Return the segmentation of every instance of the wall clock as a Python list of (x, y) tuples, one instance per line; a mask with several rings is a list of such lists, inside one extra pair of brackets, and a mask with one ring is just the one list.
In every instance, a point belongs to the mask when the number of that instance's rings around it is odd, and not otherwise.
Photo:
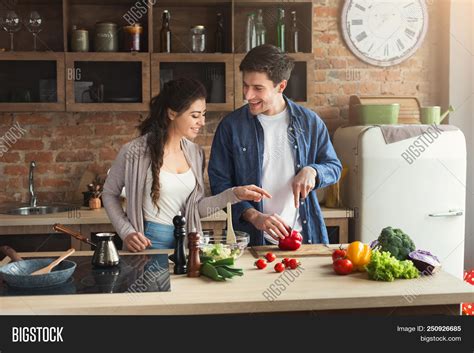
[(341, 25), (344, 39), (353, 54), (365, 62), (379, 66), (392, 66), (402, 62), (414, 54), (421, 45), (426, 35), (428, 24), (428, 14), (426, 5), (424, 0), (346, 0), (343, 8)]

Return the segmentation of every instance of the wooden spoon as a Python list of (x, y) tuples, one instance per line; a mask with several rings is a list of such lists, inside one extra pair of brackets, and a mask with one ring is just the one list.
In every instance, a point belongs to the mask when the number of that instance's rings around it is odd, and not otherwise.
[(33, 275), (38, 275), (50, 273), (52, 269), (60, 263), (65, 259), (71, 255), (75, 252), (75, 249), (73, 247), (66, 252), (47, 266), (32, 273), (30, 274)]
[(236, 238), (232, 223), (232, 219), (231, 202), (227, 203), (227, 231), (226, 236), (227, 240), (227, 244), (235, 244), (236, 242)]

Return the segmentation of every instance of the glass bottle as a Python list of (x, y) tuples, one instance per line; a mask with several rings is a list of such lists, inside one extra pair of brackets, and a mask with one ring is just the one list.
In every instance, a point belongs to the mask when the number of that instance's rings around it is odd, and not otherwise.
[(215, 38), (216, 42), (215, 52), (220, 53), (221, 53), (225, 51), (225, 42), (224, 23), (224, 19), (222, 13), (217, 13), (217, 27), (216, 34)]
[(191, 52), (196, 53), (201, 53), (205, 52), (206, 48), (206, 30), (204, 26), (202, 25), (196, 25), (198, 26), (191, 27), (190, 31), (191, 51)]
[(291, 13), (292, 19), (292, 25), (290, 29), (289, 48), (289, 52), (293, 53), (297, 53), (299, 50), (299, 32), (297, 24), (296, 15), (296, 11), (292, 11)]
[(279, 47), (282, 52), (285, 52), (285, 24), (284, 20), (285, 14), (285, 10), (280, 8), (278, 10), (277, 32), (277, 47)]
[(254, 13), (250, 13), (247, 17), (246, 32), (246, 49), (247, 53), (249, 51), (256, 46), (256, 34), (255, 19), (255, 15)]
[(160, 33), (160, 52), (169, 53), (171, 53), (171, 38), (170, 21), (170, 14), (168, 10), (164, 10), (162, 16), (162, 27)]
[(263, 23), (263, 10), (259, 8), (256, 21), (256, 44), (257, 46), (262, 45), (266, 43), (266, 29)]

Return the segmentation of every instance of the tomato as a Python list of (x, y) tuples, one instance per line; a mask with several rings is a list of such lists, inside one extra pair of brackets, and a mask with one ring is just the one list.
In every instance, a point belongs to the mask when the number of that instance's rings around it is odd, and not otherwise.
[(275, 271), (281, 273), (279, 272), (283, 272), (285, 269), (285, 265), (282, 263), (276, 263), (274, 267)]
[(344, 259), (346, 256), (347, 255), (346, 250), (345, 250), (341, 248), (334, 250), (332, 254), (332, 258), (333, 262), (340, 258)]
[(259, 269), (264, 269), (267, 265), (267, 263), (265, 259), (259, 259), (253, 264)]
[(268, 262), (272, 262), (276, 259), (276, 255), (270, 252), (268, 252), (265, 256), (265, 257)]
[(352, 262), (348, 259), (342, 259), (340, 258), (333, 262), (333, 268), (336, 273), (340, 275), (346, 275), (352, 272), (353, 268), (353, 266)]
[(291, 269), (296, 269), (300, 264), (297, 260), (292, 258), (292, 259), (289, 260), (288, 264)]
[(282, 261), (282, 263), (286, 266), (284, 267), (289, 267), (289, 263), (290, 259), (288, 258), (284, 258)]

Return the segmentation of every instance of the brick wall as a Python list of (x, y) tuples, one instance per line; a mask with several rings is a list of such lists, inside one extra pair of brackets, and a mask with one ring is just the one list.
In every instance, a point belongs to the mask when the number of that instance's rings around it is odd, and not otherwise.
[[(112, 163), (119, 148), (136, 135), (135, 126), (147, 113), (0, 113), (0, 137), (20, 125), (24, 132), (5, 154), (0, 149), (0, 203), (28, 200), (27, 179), (30, 160), (37, 160), (36, 177), (36, 186), (39, 202), (52, 201), (81, 201), (74, 198), (81, 178), (86, 170), (103, 175)], [(313, 32), (315, 65), (315, 95), (312, 99), (316, 110), (324, 120), (331, 133), (346, 120), (348, 112), (348, 102), (350, 94), (371, 95), (417, 95), (423, 104), (440, 104), (442, 98), (442, 79), (445, 66), (442, 61), (443, 53), (449, 51), (442, 39), (447, 27), (439, 25), (442, 21), (443, 6), (439, 2), (429, 2), (430, 25), (427, 37), (422, 47), (412, 58), (398, 66), (384, 69), (367, 65), (355, 58), (345, 46), (339, 27), (339, 18), (343, 0), (315, 0)], [(204, 131), (197, 139), (209, 155), (213, 134), (224, 113), (209, 113)]]

